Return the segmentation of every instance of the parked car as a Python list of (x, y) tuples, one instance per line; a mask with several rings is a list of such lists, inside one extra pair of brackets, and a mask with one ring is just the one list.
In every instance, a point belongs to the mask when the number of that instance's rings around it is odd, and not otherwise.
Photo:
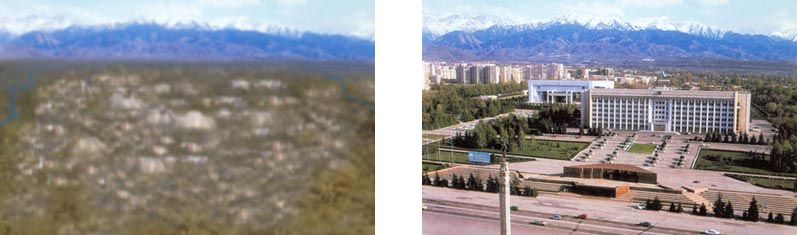
[(550, 218), (556, 220), (561, 220), (561, 215), (557, 214), (552, 215)]
[(705, 234), (714, 235), (720, 235), (721, 233), (720, 231), (713, 229), (709, 229), (704, 232)]
[(535, 220), (529, 223), (531, 224), (543, 226), (546, 226), (547, 224), (547, 222), (542, 220)]
[(516, 211), (520, 208), (517, 206), (511, 206), (510, 209), (512, 211)]
[(638, 205), (636, 205), (635, 208), (638, 209), (642, 210), (646, 209), (646, 204), (644, 203)]
[(577, 216), (574, 218), (581, 219), (587, 219), (588, 217), (588, 215), (586, 214), (582, 214)]
[(645, 227), (650, 227), (653, 225), (650, 222), (644, 221), (637, 224), (637, 225)]
[(427, 210), (428, 209), (427, 205), (422, 205), (422, 210)]

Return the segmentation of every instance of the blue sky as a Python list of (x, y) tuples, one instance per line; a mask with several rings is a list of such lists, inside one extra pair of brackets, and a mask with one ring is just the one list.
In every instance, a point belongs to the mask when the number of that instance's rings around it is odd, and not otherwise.
[(695, 22), (717, 27), (721, 29), (744, 33), (763, 34), (781, 33), (786, 32), (797, 33), (797, 1), (789, 0), (746, 1), (736, 0), (610, 0), (588, 1), (569, 0), (557, 1), (523, 1), (501, 0), (468, 0), (464, 1), (444, 0), (423, 0), (423, 15), (430, 15), (445, 16), (453, 14), (485, 15), (505, 17), (519, 21), (527, 21), (548, 19), (564, 13), (581, 14), (596, 16), (618, 16), (629, 21), (643, 21), (657, 18), (666, 17), (674, 21)]
[(327, 1), (323, 0), (144, 0), (114, 1), (92, 0), (0, 0), (0, 27), (4, 26), (11, 31), (23, 31), (23, 28), (36, 27), (54, 27), (64, 22), (74, 22), (98, 24), (121, 22), (133, 19), (156, 20), (166, 22), (204, 22), (214, 25), (255, 25), (276, 24), (296, 29), (324, 33), (352, 35), (373, 39), (374, 25), (374, 0)]

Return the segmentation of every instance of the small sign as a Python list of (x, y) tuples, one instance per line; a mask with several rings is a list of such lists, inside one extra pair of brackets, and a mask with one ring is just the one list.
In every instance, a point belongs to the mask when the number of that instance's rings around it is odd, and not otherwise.
[(489, 164), (491, 159), (490, 157), (491, 155), (490, 153), (480, 152), (469, 151), (468, 154), (468, 160), (469, 162), (473, 162)]

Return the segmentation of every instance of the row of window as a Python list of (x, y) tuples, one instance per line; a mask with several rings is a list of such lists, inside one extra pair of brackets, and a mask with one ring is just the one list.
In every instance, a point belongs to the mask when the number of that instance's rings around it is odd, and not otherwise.
[[(722, 133), (727, 133), (733, 130), (731, 126), (720, 127), (702, 127), (688, 126), (690, 127), (682, 126), (672, 126), (672, 131), (683, 132), (688, 132), (701, 133), (712, 132), (716, 131)], [(614, 129), (637, 130), (647, 130), (649, 125), (626, 125), (610, 123), (594, 123), (593, 127), (600, 127), (606, 129)]]

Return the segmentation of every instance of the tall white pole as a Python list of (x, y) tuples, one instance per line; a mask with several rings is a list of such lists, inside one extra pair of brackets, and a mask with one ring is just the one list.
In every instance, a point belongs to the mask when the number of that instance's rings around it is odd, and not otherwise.
[(509, 206), (510, 196), (509, 192), (510, 190), (510, 184), (508, 164), (506, 161), (506, 155), (507, 147), (505, 143), (503, 145), (503, 153), (501, 157), (500, 168), (500, 172), (499, 172), (501, 179), (499, 187), (500, 212), (501, 214), (501, 235), (511, 235), (510, 210)]

